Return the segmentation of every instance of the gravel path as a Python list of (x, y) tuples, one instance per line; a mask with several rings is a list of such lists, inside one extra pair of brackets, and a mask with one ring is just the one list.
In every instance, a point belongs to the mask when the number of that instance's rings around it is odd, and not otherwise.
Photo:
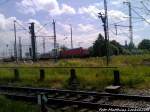
[(129, 89), (125, 90), (126, 95), (127, 94), (134, 95), (139, 95), (150, 96), (150, 89), (144, 90), (146, 89), (138, 90), (132, 89)]

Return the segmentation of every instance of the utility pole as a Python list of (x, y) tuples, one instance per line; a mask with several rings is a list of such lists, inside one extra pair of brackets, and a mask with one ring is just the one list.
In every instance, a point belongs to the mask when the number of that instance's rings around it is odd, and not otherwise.
[(13, 55), (13, 50), (11, 46), (9, 46), (9, 56), (12, 57)]
[(125, 40), (125, 48), (129, 47), (128, 46), (127, 40)]
[(56, 42), (57, 44), (56, 35), (56, 24), (54, 19), (53, 18), (53, 24), (52, 22), (53, 26), (54, 39), (54, 58), (55, 60), (53, 61), (57, 62), (57, 49)]
[(20, 55), (20, 60), (22, 60), (22, 46), (21, 37), (19, 37), (19, 55), (20, 53), (19, 57)]
[(29, 53), (30, 59), (33, 55), (32, 50), (32, 46), (30, 47), (29, 48)]
[(107, 5), (107, 0), (104, 0), (104, 9), (105, 11), (103, 15), (101, 12), (100, 12), (98, 17), (101, 18), (101, 19), (103, 23), (104, 29), (105, 39), (106, 53), (107, 62), (106, 63), (108, 67), (109, 63), (109, 37), (108, 24), (108, 18)]
[(46, 51), (46, 44), (44, 36), (43, 38), (43, 52), (45, 55)]
[(108, 17), (107, 4), (107, 0), (104, 0), (104, 4), (105, 16), (105, 27), (107, 28), (105, 28), (106, 42), (107, 58), (107, 66), (109, 66), (109, 34), (108, 21)]
[(71, 37), (71, 49), (73, 49), (73, 45), (72, 32), (72, 25), (70, 25)]
[(17, 42), (16, 29), (16, 19), (14, 22), (14, 34), (15, 38), (14, 47), (14, 57), (16, 62), (18, 62), (17, 49)]
[(6, 46), (6, 57), (9, 57), (9, 50), (8, 49), (9, 45), (7, 43)]
[(116, 37), (118, 34), (117, 24), (114, 24), (115, 30)]
[(32, 53), (32, 59), (34, 62), (37, 61), (37, 57), (36, 46), (36, 38), (34, 28), (34, 23), (31, 23), (31, 26), (29, 27), (31, 35), (31, 39)]
[(131, 6), (131, 2), (123, 2), (123, 3), (128, 5), (129, 9), (129, 28), (130, 40), (130, 44), (133, 45), (133, 32), (132, 19), (132, 15)]

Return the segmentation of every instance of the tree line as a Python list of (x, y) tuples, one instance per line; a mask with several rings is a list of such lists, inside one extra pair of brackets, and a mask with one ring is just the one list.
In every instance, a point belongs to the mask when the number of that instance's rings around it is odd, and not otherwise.
[[(115, 40), (109, 41), (109, 45), (108, 43), (109, 49), (109, 55), (119, 55), (123, 54), (122, 55), (126, 54), (130, 55), (128, 54), (137, 54), (150, 53), (150, 40), (148, 39), (143, 39), (138, 45), (136, 48), (135, 45), (131, 43), (128, 45), (122, 45), (118, 42)], [(95, 41), (91, 47), (89, 47), (90, 56), (100, 56), (98, 57), (106, 56), (107, 51), (106, 48), (106, 42), (104, 38), (101, 34), (99, 34), (97, 39)]]

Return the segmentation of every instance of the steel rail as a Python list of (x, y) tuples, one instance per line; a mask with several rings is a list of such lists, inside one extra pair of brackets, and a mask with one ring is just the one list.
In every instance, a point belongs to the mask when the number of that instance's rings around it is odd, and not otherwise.
[[(103, 104), (88, 102), (80, 101), (68, 100), (56, 98), (48, 98), (47, 106), (48, 104), (48, 106), (52, 105), (65, 106), (77, 105), (79, 107), (91, 109), (97, 110), (101, 108), (104, 109), (115, 109), (130, 110), (136, 110), (139, 108), (134, 108), (130, 107), (122, 106), (113, 105)], [(5, 93), (1, 95), (5, 95), (8, 99), (9, 98), (13, 100), (20, 100), (29, 102), (36, 103), (37, 101), (37, 97), (35, 96), (19, 95), (7, 93)]]
[(150, 96), (135, 95), (119, 94), (103, 93), (99, 92), (87, 91), (77, 91), (69, 90), (53, 89), (39, 88), (25, 87), (21, 87), (7, 86), (3, 85), (5, 86), (0, 86), (0, 91), (11, 91), (24, 92), (37, 93), (35, 94), (41, 93), (52, 94), (56, 93), (63, 94), (73, 94), (78, 95), (76, 94), (89, 96), (102, 97), (111, 97), (117, 99), (124, 99), (135, 100), (139, 100), (150, 101)]

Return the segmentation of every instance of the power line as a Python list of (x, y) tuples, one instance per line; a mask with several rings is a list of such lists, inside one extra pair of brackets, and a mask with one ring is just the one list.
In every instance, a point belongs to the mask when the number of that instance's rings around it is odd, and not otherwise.
[(46, 23), (38, 29), (36, 33), (37, 33), (44, 29), (44, 27), (48, 25), (50, 23)]
[(132, 6), (133, 8), (141, 10), (143, 9), (143, 10), (145, 9), (140, 7), (134, 6)]
[(117, 21), (119, 22), (114, 22), (108, 25), (113, 25), (114, 27), (114, 24), (118, 24), (119, 23), (126, 22), (124, 21)]
[(139, 18), (140, 16), (142, 20), (143, 19), (146, 23), (150, 24), (149, 20), (148, 22), (147, 20), (148, 19), (146, 19), (135, 10), (132, 8), (131, 8), (133, 12), (139, 16)]
[(116, 26), (123, 27), (128, 27), (130, 26), (123, 25), (115, 24)]
[[(142, 18), (136, 17), (131, 17), (134, 19), (140, 19)], [(122, 17), (125, 18), (130, 18), (128, 17)]]
[[(125, 28), (128, 28), (130, 26), (118, 24), (114, 24), (114, 25)], [(133, 23), (138, 23), (142, 21), (145, 21), (143, 20), (140, 20), (132, 22)], [(134, 29), (134, 28), (133, 27), (133, 29)]]
[[(115, 32), (112, 30), (109, 31), (113, 32), (111, 33), (115, 35), (123, 35), (127, 36), (129, 39), (129, 35), (127, 33), (120, 29), (117, 29), (117, 34), (116, 33), (116, 32)], [(122, 32), (123, 33), (118, 33), (118, 32)], [(119, 30), (121, 31), (118, 31)]]
[(147, 10), (148, 14), (150, 14), (150, 9), (145, 5), (143, 1), (141, 1), (141, 3), (146, 10)]
[[(0, 30), (0, 32), (10, 32), (15, 30), (13, 29), (4, 29)], [(17, 29), (16, 27), (16, 30), (22, 32), (20, 31), (24, 31), (24, 29)]]
[(138, 23), (145, 20), (142, 20), (144, 19), (137, 21), (132, 22), (134, 23)]
[[(118, 26), (123, 27), (120, 25), (114, 24), (115, 28), (115, 32), (112, 30), (110, 30), (113, 34), (117, 36), (118, 35), (126, 34), (127, 36), (128, 38), (129, 36), (127, 34), (128, 33), (123, 32), (123, 31), (116, 26)], [(118, 31), (118, 29), (122, 31), (122, 32), (123, 33), (117, 33), (121, 31)]]
[(116, 35), (116, 31), (115, 33), (114, 31), (110, 29), (110, 30), (112, 33), (112, 34)]
[[(115, 33), (113, 30), (110, 30), (112, 33), (113, 34), (117, 36), (117, 35), (121, 35), (124, 34), (128, 36), (126, 37), (130, 37), (126, 34), (128, 33), (122, 32), (124, 33), (118, 33), (118, 27), (128, 28), (129, 26), (122, 25), (116, 24), (114, 24), (115, 29)], [(139, 20), (141, 21), (136, 21), (132, 23), (136, 23), (144, 20)], [(120, 30), (122, 31), (121, 28)]]
[(23, 27), (21, 28), (25, 30), (28, 31), (25, 27), (15, 20), (17, 24), (21, 27)]
[(119, 35), (123, 34), (127, 36), (128, 38), (129, 36), (128, 32), (126, 32), (122, 29), (117, 29), (121, 31), (118, 31), (122, 33), (118, 33)]

